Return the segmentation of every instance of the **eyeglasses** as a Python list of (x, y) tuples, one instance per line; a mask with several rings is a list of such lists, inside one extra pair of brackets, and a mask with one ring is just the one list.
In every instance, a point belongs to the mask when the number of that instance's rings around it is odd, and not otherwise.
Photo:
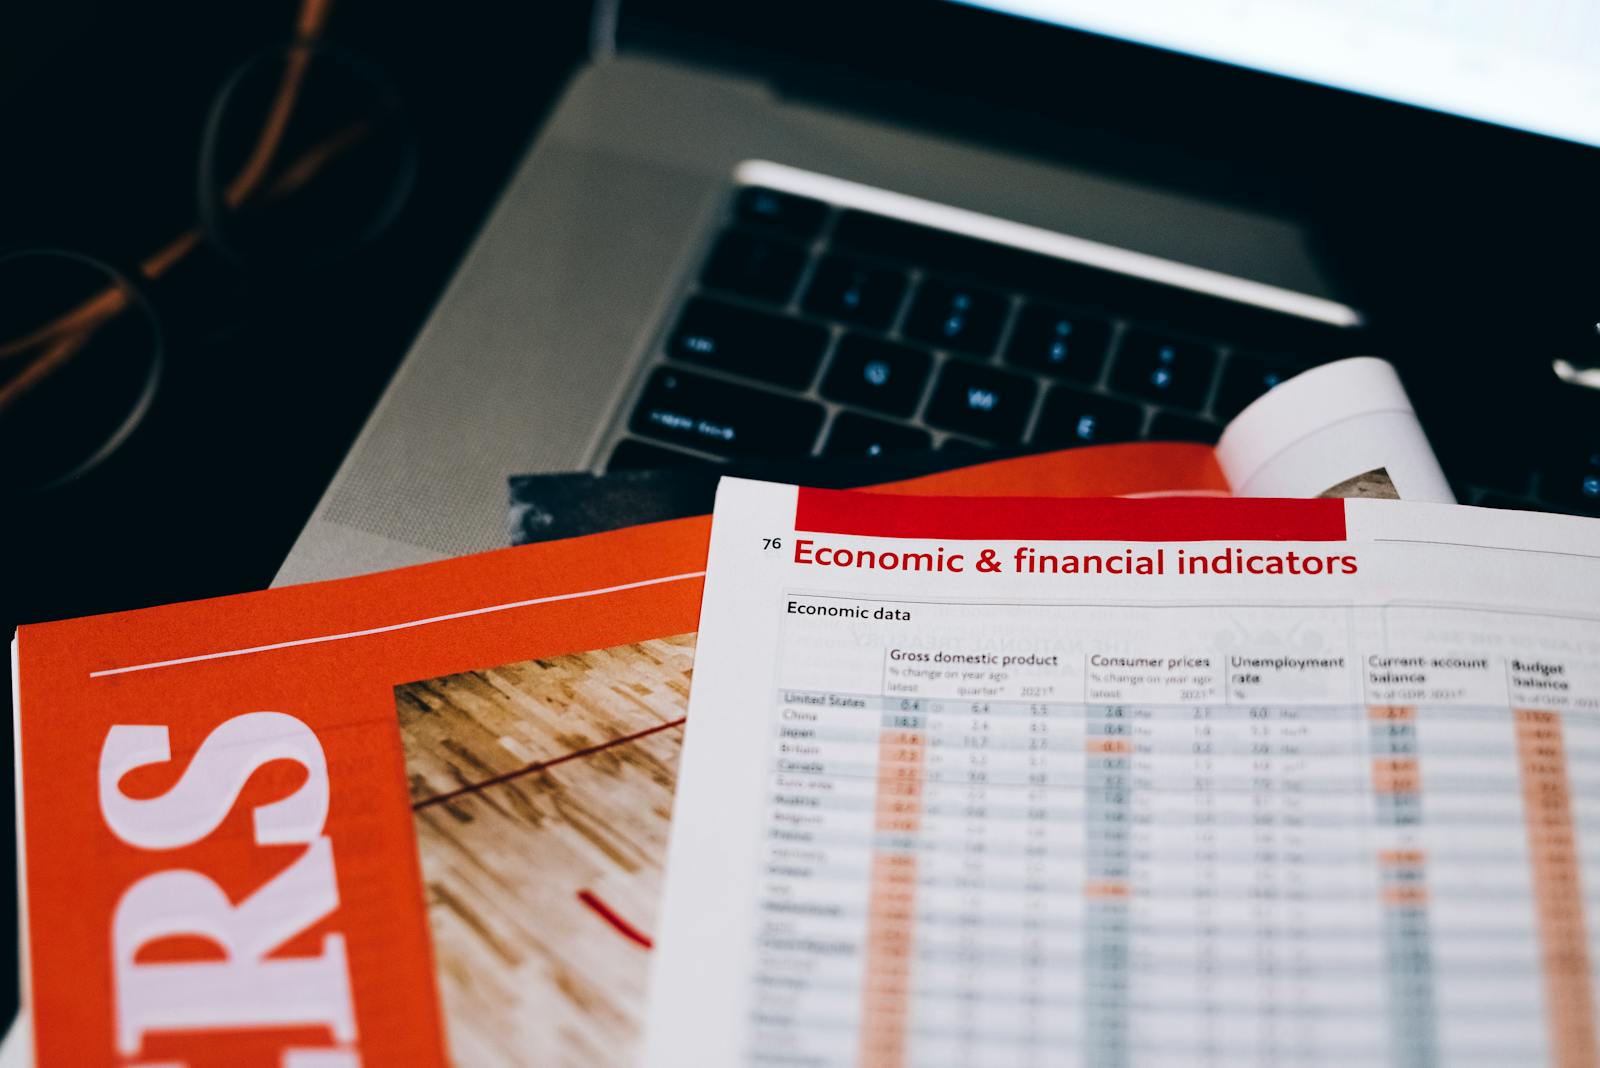
[(0, 492), (49, 488), (76, 479), (116, 451), (140, 423), (154, 399), (165, 362), (165, 341), (161, 324), (143, 290), (124, 274), (95, 258), (65, 250), (39, 249), (0, 255), (0, 339), (0, 382)]
[(294, 43), (266, 50), (234, 67), (213, 98), (201, 140), (196, 174), (196, 223), (124, 271), (95, 254), (56, 248), (19, 249), (0, 256), (0, 496), (43, 491), (74, 481), (107, 460), (135, 433), (160, 389), (170, 331), (164, 330), (157, 287), (181, 262), (199, 262), (236, 276), (247, 286), (265, 277), (344, 264), (387, 232), (409, 198), (418, 166), (415, 140), (394, 88), (375, 66), (348, 50), (318, 41), (330, 7), (324, 0), (304, 0)]

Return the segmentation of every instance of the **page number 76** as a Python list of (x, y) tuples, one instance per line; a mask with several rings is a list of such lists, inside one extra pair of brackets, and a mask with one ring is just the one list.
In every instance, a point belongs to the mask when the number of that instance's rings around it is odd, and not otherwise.
[(782, 548), (782, 539), (779, 537), (768, 537), (763, 539), (763, 549), (767, 551), (777, 550)]

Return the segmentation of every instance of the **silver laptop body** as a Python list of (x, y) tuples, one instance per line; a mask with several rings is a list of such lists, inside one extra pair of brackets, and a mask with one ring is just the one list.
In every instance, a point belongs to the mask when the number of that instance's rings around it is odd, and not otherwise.
[(1177, 285), (1341, 326), (1357, 323), (1356, 313), (1335, 299), (1298, 222), (981, 146), (787, 96), (763, 80), (668, 56), (618, 53), (603, 42), (572, 79), (277, 574), (276, 585), (326, 579), (499, 547), (506, 543), (506, 478), (515, 473), (598, 469), (623, 430), (630, 408), (734, 191), (742, 184), (762, 184)]

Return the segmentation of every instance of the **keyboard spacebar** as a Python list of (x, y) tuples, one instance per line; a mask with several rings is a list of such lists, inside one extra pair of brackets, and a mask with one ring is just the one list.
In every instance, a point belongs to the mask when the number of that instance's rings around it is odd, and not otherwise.
[(728, 457), (806, 454), (812, 449), (823, 419), (823, 408), (811, 402), (782, 396), (664, 367), (654, 372), (632, 417), (631, 428), (636, 434)]

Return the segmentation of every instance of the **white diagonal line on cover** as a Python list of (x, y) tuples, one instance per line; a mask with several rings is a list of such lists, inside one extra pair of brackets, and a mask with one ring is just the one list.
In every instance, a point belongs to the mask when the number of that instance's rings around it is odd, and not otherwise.
[(591, 597), (704, 577), (704, 570), (648, 579), (601, 588), (545, 596), (466, 610), (360, 630), (303, 638), (236, 649), (219, 651), (166, 660), (91, 671), (90, 678), (103, 677), (276, 650), (381, 634), (465, 618), (545, 604)]

